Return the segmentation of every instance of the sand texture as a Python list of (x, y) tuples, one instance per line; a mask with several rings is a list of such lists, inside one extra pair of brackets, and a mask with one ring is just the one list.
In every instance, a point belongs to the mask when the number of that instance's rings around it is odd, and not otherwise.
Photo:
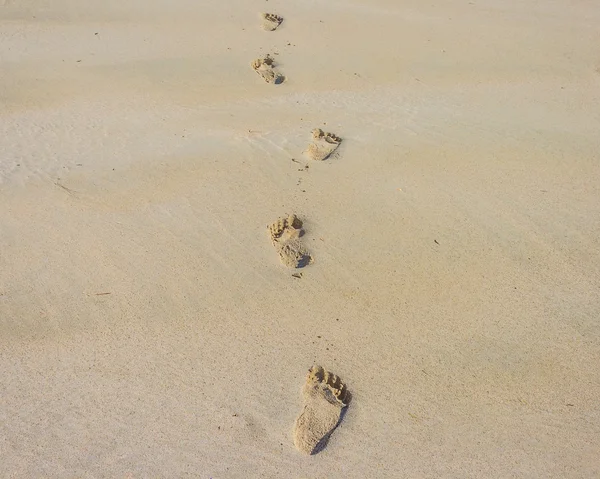
[[(488, 0), (432, 2), (412, 0), (263, 1), (133, 0), (0, 0), (0, 476), (10, 478), (410, 478), (600, 478), (600, 9), (595, 1)], [(323, 381), (306, 383), (306, 371), (316, 364), (342, 378), (353, 398), (348, 407), (331, 400)], [(285, 18), (275, 32), (262, 29), (263, 11)], [(268, 226), (286, 222), (275, 241)], [(253, 72), (251, 60), (263, 60)]]

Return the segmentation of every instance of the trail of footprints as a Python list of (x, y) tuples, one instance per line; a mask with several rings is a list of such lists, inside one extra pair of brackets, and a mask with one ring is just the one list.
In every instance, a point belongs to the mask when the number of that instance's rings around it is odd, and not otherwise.
[[(294, 424), (293, 441), (298, 450), (307, 454), (316, 454), (325, 447), (331, 435), (341, 421), (344, 408), (350, 403), (350, 396), (345, 385), (339, 377), (327, 371), (322, 366), (313, 366), (309, 371), (302, 389), (302, 409)], [(295, 213), (278, 218), (267, 227), (271, 241), (282, 263), (289, 268), (301, 268), (313, 263), (313, 257), (304, 244), (303, 237), (305, 233), (303, 222)], [(337, 135), (316, 128), (312, 133), (312, 139), (304, 153), (310, 160), (323, 161), (330, 157), (337, 149), (342, 141)], [(253, 61), (251, 65), (254, 71), (266, 82), (272, 84), (279, 84), (285, 82), (285, 76), (279, 72), (275, 61), (269, 54)], [(282, 16), (264, 12), (261, 16), (263, 30), (275, 31), (283, 21)]]

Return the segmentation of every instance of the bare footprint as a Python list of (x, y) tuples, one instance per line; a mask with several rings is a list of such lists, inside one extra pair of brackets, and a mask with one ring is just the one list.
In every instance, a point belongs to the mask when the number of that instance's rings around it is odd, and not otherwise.
[(261, 16), (263, 20), (263, 24), (262, 25), (263, 29), (268, 31), (272, 31), (276, 30), (283, 21), (282, 17), (275, 14), (267, 13), (263, 13)]
[(313, 259), (300, 238), (304, 235), (303, 222), (295, 215), (293, 214), (287, 217), (279, 219), (270, 225), (268, 227), (271, 240), (277, 251), (283, 264), (289, 267), (300, 268), (312, 263)]
[(268, 83), (278, 84), (282, 83), (286, 78), (274, 68), (275, 64), (274, 60), (271, 56), (267, 54), (264, 58), (260, 58), (255, 60), (251, 63), (252, 68)]
[(313, 366), (309, 371), (302, 392), (304, 402), (302, 411), (296, 420), (293, 433), (295, 446), (298, 450), (307, 454), (314, 454), (320, 452), (327, 444), (329, 438), (341, 420), (343, 409), (348, 405), (350, 397), (345, 385), (339, 377), (325, 370), (320, 366)]
[(342, 140), (341, 138), (332, 133), (327, 133), (320, 129), (316, 129), (312, 131), (313, 140), (305, 152), (311, 159), (319, 161), (327, 159), (339, 146)]

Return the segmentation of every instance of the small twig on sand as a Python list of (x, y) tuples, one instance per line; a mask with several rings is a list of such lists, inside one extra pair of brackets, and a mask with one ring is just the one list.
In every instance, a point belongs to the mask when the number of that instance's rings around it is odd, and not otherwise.
[(68, 193), (72, 195), (74, 194), (74, 191), (68, 188), (61, 184), (57, 182), (54, 183), (54, 184), (59, 187), (66, 191)]

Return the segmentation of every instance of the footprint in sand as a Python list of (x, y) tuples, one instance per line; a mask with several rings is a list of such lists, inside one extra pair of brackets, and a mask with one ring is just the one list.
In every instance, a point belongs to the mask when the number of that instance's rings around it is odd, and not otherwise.
[(275, 64), (274, 60), (271, 56), (267, 54), (264, 58), (260, 58), (255, 60), (251, 63), (252, 68), (268, 83), (278, 84), (282, 83), (286, 78), (274, 68)]
[(267, 13), (263, 13), (261, 16), (263, 20), (262, 29), (269, 31), (273, 31), (277, 29), (282, 22), (284, 18), (275, 14)]
[(285, 218), (281, 218), (270, 225), (268, 227), (271, 240), (277, 251), (283, 264), (289, 267), (300, 268), (312, 263), (313, 258), (305, 247), (300, 239), (304, 235), (303, 222), (294, 214)]
[(341, 420), (343, 409), (348, 405), (350, 397), (345, 384), (341, 382), (340, 378), (318, 366), (313, 366), (309, 371), (302, 392), (304, 402), (302, 411), (296, 420), (293, 433), (295, 446), (300, 451), (307, 454), (315, 454), (322, 450), (327, 444), (329, 438)]
[(313, 140), (305, 152), (308, 157), (314, 160), (321, 161), (327, 159), (339, 146), (342, 140), (341, 138), (332, 133), (327, 133), (320, 129), (316, 129), (312, 131)]

